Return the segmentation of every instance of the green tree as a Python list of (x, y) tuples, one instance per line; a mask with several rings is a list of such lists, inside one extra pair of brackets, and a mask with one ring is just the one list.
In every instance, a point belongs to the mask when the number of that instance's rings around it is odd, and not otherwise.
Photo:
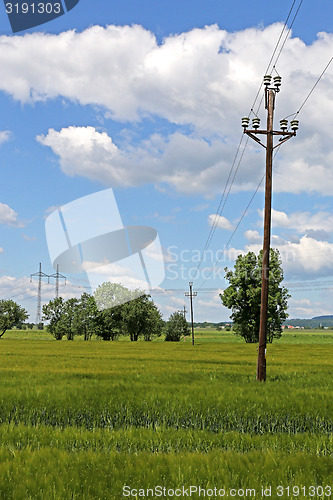
[(183, 313), (179, 312), (175, 312), (171, 314), (171, 316), (166, 324), (165, 331), (165, 341), (180, 341), (182, 336), (186, 336), (190, 334), (190, 329), (186, 320), (184, 317)]
[(79, 335), (83, 335), (85, 341), (90, 340), (93, 334), (98, 334), (99, 330), (99, 320), (98, 311), (94, 297), (88, 293), (84, 293), (78, 302), (75, 307), (75, 314), (73, 318), (73, 327), (75, 334)]
[(64, 305), (60, 322), (67, 338), (67, 340), (74, 340), (74, 336), (76, 333), (76, 325), (75, 320), (78, 313), (78, 307), (79, 301), (75, 298), (70, 298), (64, 302)]
[(94, 297), (99, 311), (98, 318), (99, 327), (97, 333), (97, 335), (105, 341), (114, 340), (121, 334), (121, 330), (123, 317), (123, 304), (134, 298), (132, 292), (120, 284), (117, 283), (105, 282), (96, 289), (94, 293)]
[(98, 324), (99, 326), (96, 334), (105, 341), (113, 341), (117, 339), (121, 333), (122, 322), (123, 316), (122, 306), (120, 305), (100, 311), (99, 310), (98, 317)]
[[(237, 259), (233, 270), (225, 269), (226, 273), (226, 278), (230, 283), (229, 287), (220, 294), (223, 305), (232, 310), (231, 318), (233, 322), (233, 331), (238, 335), (244, 338), (247, 343), (254, 343), (259, 341), (260, 312), (262, 271), (262, 250), (257, 257), (252, 251), (244, 255), (239, 255)], [(272, 342), (274, 338), (280, 338), (282, 331), (282, 325), (288, 316), (287, 312), (289, 295), (287, 289), (281, 284), (284, 279), (280, 255), (278, 249), (271, 249), (270, 256), (269, 287), (268, 310), (267, 337), (267, 342)]]
[(138, 297), (138, 290), (135, 291), (136, 298), (122, 305), (122, 328), (125, 334), (129, 335), (131, 341), (137, 341), (141, 336), (147, 341), (152, 340), (153, 336), (160, 336), (162, 332), (163, 322), (160, 312), (149, 295), (145, 294)]
[(2, 299), (0, 302), (0, 338), (2, 338), (6, 331), (11, 328), (17, 323), (21, 323), (26, 320), (29, 316), (26, 310), (20, 306), (12, 300), (6, 300)]
[(56, 340), (61, 340), (66, 333), (66, 322), (64, 321), (65, 303), (62, 297), (60, 297), (50, 301), (48, 304), (43, 305), (42, 310), (43, 316), (43, 320), (50, 321), (46, 327), (46, 328), (49, 333), (54, 336)]

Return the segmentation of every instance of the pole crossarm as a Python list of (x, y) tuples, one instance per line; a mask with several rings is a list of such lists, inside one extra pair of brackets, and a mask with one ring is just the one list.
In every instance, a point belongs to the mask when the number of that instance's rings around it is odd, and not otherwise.
[(274, 136), (283, 136), (279, 139), (279, 143), (272, 147), (274, 149), (291, 138), (295, 136), (296, 136), (296, 131), (291, 132), (287, 131), (273, 131), (269, 132), (266, 130), (258, 130), (254, 129), (252, 130), (244, 129), (244, 133), (246, 134), (266, 149), (268, 149), (267, 148), (266, 144), (262, 143), (260, 139), (253, 134), (265, 135), (270, 134)]

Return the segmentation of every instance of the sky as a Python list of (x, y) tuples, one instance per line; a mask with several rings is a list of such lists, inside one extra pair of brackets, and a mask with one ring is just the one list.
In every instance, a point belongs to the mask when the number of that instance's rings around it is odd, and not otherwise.
[[(333, 143), (331, 138), (333, 121), (333, 63), (327, 70), (307, 100), (308, 95), (333, 55), (332, 8), (330, 0), (273, 2), (236, 0), (227, 2), (221, 0), (141, 1), (81, 0), (71, 11), (43, 25), (13, 34), (4, 4), (0, 4), (0, 150), (1, 172), (0, 212), (0, 297), (13, 299), (27, 309), (34, 322), (37, 308), (37, 279), (29, 277), (41, 268), (48, 275), (55, 274), (46, 238), (45, 221), (52, 212), (80, 198), (112, 188), (123, 226), (147, 226), (156, 229), (163, 254), (165, 277), (152, 295), (166, 319), (174, 311), (190, 305), (184, 294), (191, 280), (198, 294), (194, 301), (194, 320), (199, 321), (228, 321), (231, 312), (222, 306), (219, 294), (226, 286), (224, 267), (233, 268), (236, 256), (251, 250), (258, 252), (262, 245), (264, 196), (261, 180), (265, 170), (265, 150), (242, 135), (241, 118), (255, 113), (265, 122), (262, 81), (268, 67), (270, 74), (282, 76), (281, 92), (276, 97), (275, 128), (279, 130), (279, 119), (297, 115), (300, 125), (296, 136), (275, 151), (273, 181), (272, 245), (281, 251), (286, 286), (290, 290), (289, 316), (306, 318), (332, 313), (333, 292)], [(86, 273), (64, 273), (66, 280), (60, 280), (60, 293), (65, 299), (90, 290), (91, 283)], [(54, 298), (54, 281), (42, 280), (42, 303)], [(289, 12), (294, 4), (286, 29), (282, 31)]]

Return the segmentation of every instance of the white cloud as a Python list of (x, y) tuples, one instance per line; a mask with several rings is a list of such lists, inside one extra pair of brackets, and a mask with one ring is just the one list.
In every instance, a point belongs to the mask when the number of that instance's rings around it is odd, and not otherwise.
[(208, 220), (210, 226), (214, 226), (213, 225), (222, 229), (228, 230), (230, 231), (234, 229), (234, 227), (230, 221), (226, 218), (217, 214), (213, 214), (209, 215)]
[(47, 135), (37, 135), (37, 141), (51, 148), (55, 154), (59, 156), (61, 169), (66, 174), (72, 176), (81, 175), (93, 180), (97, 180), (110, 187), (125, 186), (138, 186), (149, 182), (158, 183), (165, 182), (183, 192), (200, 192), (204, 186), (214, 190), (219, 169), (227, 168), (227, 161), (221, 161), (223, 146), (221, 142), (216, 140), (210, 145), (204, 140), (186, 136), (179, 133), (172, 134), (167, 140), (156, 134), (152, 136), (138, 147), (120, 150), (105, 132), (99, 132), (93, 127), (76, 127), (72, 126), (58, 131), (50, 129)]
[(11, 132), (7, 130), (5, 131), (0, 131), (0, 144), (4, 144), (2, 143), (9, 141), (11, 137)]
[(27, 241), (32, 242), (30, 241), (35, 241), (37, 238), (35, 236), (31, 236), (24, 234), (22, 234), (22, 237)]
[(6, 224), (12, 226), (23, 227), (22, 223), (18, 221), (16, 212), (6, 204), (0, 202), (0, 224)]
[(290, 318), (311, 318), (315, 316), (324, 315), (328, 315), (332, 313), (331, 307), (329, 303), (330, 301), (321, 300), (320, 302), (316, 301), (312, 301), (305, 299), (298, 299), (290, 298), (288, 304), (289, 302), (289, 308), (288, 312)]
[[(318, 277), (325, 277), (333, 273), (333, 244), (326, 241), (320, 241), (303, 235), (296, 243), (277, 237), (272, 239), (272, 246), (280, 251), (282, 261), (282, 265), (286, 279), (314, 279)], [(251, 243), (245, 246), (244, 250), (230, 249), (231, 254), (233, 253), (236, 258), (238, 254), (243, 254), (251, 251), (258, 254), (262, 248), (262, 245), (258, 243)]]
[(244, 234), (245, 238), (251, 243), (258, 243), (262, 241), (262, 237), (260, 235), (258, 231), (254, 230), (248, 230), (244, 232)]
[[(57, 137), (50, 131), (43, 141), (58, 151), (64, 172), (70, 175), (83, 175), (113, 186), (167, 182), (181, 192), (214, 194), (227, 177), (241, 132), (240, 118), (248, 112), (280, 32), (282, 24), (274, 24), (263, 29), (253, 28), (233, 33), (211, 26), (167, 37), (160, 46), (152, 33), (139, 26), (110, 26), (106, 28), (94, 26), (80, 33), (71, 31), (56, 35), (37, 33), (0, 38), (0, 89), (24, 103), (56, 98), (60, 96), (83, 105), (96, 105), (102, 107), (109, 116), (119, 121), (135, 121), (147, 116), (158, 116), (178, 125), (190, 125), (194, 135), (187, 137), (178, 133), (168, 137), (152, 136), (138, 146), (124, 150), (102, 133), (91, 142), (92, 135), (87, 132), (88, 151), (81, 130), (79, 134), (84, 143), (81, 154), (78, 150), (80, 139), (72, 130)], [(297, 193), (313, 191), (330, 195), (333, 189), (333, 151), (330, 131), (333, 124), (333, 67), (330, 67), (300, 114), (300, 130), (296, 137), (283, 146), (275, 161), (274, 174), (274, 191)], [(333, 35), (321, 33), (313, 44), (308, 46), (297, 38), (289, 38), (280, 57), (278, 70), (283, 77), (282, 93), (277, 96), (276, 114), (278, 119), (297, 111), (331, 56), (333, 45)], [(234, 184), (234, 190), (255, 189), (264, 171), (264, 151), (251, 141)], [(81, 168), (68, 149), (72, 141), (83, 164)]]
[[(272, 212), (272, 227), (277, 227), (296, 230), (296, 232), (302, 234), (306, 233), (310, 237), (314, 237), (314, 239), (327, 239), (330, 232), (333, 232), (333, 215), (331, 212), (321, 211), (315, 213), (311, 213), (307, 211), (303, 212), (295, 212), (288, 215), (287, 213), (273, 209)], [(261, 219), (258, 223), (261, 227), (263, 218), (263, 210), (258, 210)]]

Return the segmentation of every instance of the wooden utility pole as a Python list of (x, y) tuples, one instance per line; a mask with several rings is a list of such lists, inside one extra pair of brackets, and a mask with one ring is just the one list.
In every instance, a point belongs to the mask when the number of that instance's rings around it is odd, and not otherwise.
[(271, 228), (271, 215), (272, 193), (272, 174), (273, 152), (273, 122), (275, 102), (275, 91), (271, 89), (267, 89), (266, 94), (267, 124), (266, 166), (265, 201), (264, 224), (263, 252), (262, 269), (262, 278), (261, 299), (260, 318), (259, 341), (257, 368), (257, 380), (262, 381), (266, 381), (266, 355), (267, 323), (268, 301), (269, 277), (269, 264), (270, 250)]
[(189, 285), (190, 291), (185, 293), (185, 297), (186, 296), (190, 298), (191, 319), (192, 338), (192, 345), (194, 345), (194, 335), (193, 316), (193, 297), (197, 296), (197, 292), (192, 292), (192, 290), (193, 282), (189, 282)]
[[(281, 77), (274, 77), (274, 85), (271, 86), (272, 77), (268, 75), (264, 77), (265, 93), (265, 101), (267, 112), (267, 130), (259, 130), (260, 120), (258, 117), (252, 119), (253, 130), (248, 130), (249, 118), (247, 117), (242, 119), (242, 125), (244, 128), (244, 132), (261, 145), (266, 148), (266, 173), (265, 196), (264, 225), (262, 273), (261, 301), (260, 318), (259, 343), (257, 366), (257, 381), (266, 381), (266, 353), (267, 331), (268, 300), (269, 292), (269, 259), (270, 255), (271, 221), (272, 185), (273, 149), (297, 134), (295, 133), (298, 128), (298, 120), (291, 120), (291, 126), (292, 132), (287, 131), (288, 127), (288, 121), (284, 119), (280, 121), (280, 131), (274, 131), (273, 127), (273, 123), (276, 93), (280, 91)], [(263, 134), (267, 136), (266, 146), (257, 138), (257, 134)], [(274, 147), (274, 135), (282, 136), (279, 140), (278, 144)]]

